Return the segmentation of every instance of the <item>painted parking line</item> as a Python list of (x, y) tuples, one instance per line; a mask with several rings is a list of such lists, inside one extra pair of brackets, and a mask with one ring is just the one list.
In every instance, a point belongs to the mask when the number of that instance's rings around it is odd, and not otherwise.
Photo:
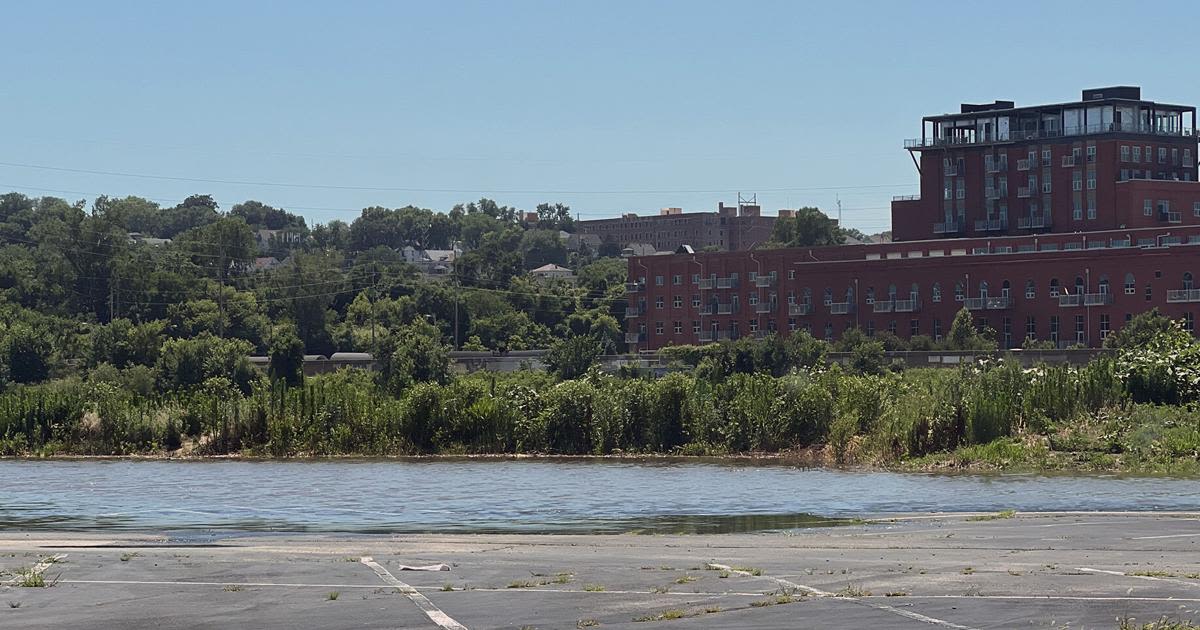
[(924, 623), (961, 630), (975, 630), (969, 627), (933, 617), (883, 604), (858, 597), (840, 597), (833, 593), (781, 578), (754, 574), (747, 571), (736, 569), (727, 565), (708, 562), (708, 566), (747, 577), (769, 580), (781, 586), (806, 592), (817, 597), (828, 598), (838, 601), (843, 601), (894, 614)]
[(1165, 577), (1158, 577), (1146, 575), (1132, 575), (1123, 572), (1090, 568), (1077, 568), (1076, 570), (1084, 573), (1103, 574), (1151, 581), (1172, 583), (1187, 586), (1193, 588), (1200, 588), (1200, 583), (1192, 582)]
[(436, 624), (445, 630), (469, 630), (464, 626), (457, 622), (435, 605), (425, 596), (411, 586), (397, 579), (385, 568), (368, 556), (360, 557), (360, 562), (370, 568), (385, 582), (394, 587), (412, 601)]

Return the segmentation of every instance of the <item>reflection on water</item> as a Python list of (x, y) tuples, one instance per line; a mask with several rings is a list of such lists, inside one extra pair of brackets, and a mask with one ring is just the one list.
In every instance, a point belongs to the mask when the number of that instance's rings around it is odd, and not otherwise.
[(772, 530), (835, 525), (847, 518), (925, 511), (1200, 510), (1200, 482), (1189, 479), (1016, 475), (944, 475), (797, 469), (784, 466), (712, 462), (641, 462), (597, 460), (268, 461), (169, 462), (159, 461), (40, 461), (0, 460), (0, 528), (78, 530), (205, 530), (275, 532), (337, 532), (712, 533)]

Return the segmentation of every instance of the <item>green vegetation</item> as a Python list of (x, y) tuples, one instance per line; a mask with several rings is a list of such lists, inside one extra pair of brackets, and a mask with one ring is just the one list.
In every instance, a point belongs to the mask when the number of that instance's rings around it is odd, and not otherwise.
[(995, 520), (1010, 519), (1014, 517), (1016, 513), (1015, 510), (1008, 509), (998, 512), (998, 513), (972, 516), (965, 519), (968, 521), (988, 521)]

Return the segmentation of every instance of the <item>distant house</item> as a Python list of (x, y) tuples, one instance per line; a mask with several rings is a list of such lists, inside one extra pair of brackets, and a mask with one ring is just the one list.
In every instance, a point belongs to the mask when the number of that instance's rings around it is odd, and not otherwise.
[(530, 271), (529, 274), (540, 280), (559, 280), (571, 282), (575, 281), (575, 275), (570, 269), (551, 263), (537, 268)]
[(259, 229), (254, 232), (255, 241), (261, 251), (268, 251), (273, 244), (280, 245), (291, 248), (302, 243), (304, 239), (303, 233), (300, 229), (294, 228), (285, 228), (281, 229)]
[(256, 272), (268, 271), (278, 267), (283, 263), (274, 257), (257, 257), (254, 262), (253, 269)]
[(422, 273), (434, 275), (443, 275), (451, 272), (455, 261), (462, 252), (459, 248), (447, 250), (424, 249), (406, 245), (401, 251), (404, 261), (417, 267)]
[(148, 237), (138, 232), (131, 232), (127, 234), (130, 244), (145, 244), (153, 246), (158, 246), (171, 243), (171, 239)]
[(600, 246), (603, 242), (600, 236), (593, 234), (578, 234), (576, 233), (568, 234), (564, 232), (566, 235), (564, 239), (567, 249), (571, 251), (579, 251), (584, 245), (593, 253), (599, 250)]

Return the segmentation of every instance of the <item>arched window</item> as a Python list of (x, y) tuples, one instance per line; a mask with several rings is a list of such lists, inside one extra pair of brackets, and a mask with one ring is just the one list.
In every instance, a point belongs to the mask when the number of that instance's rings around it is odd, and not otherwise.
[(919, 295), (919, 287), (918, 283), (912, 283), (910, 290), (910, 299), (914, 300), (918, 299)]
[(825, 306), (832, 304), (832, 288), (826, 287), (824, 291), (823, 302)]
[(961, 302), (965, 299), (964, 290), (964, 285), (962, 281), (957, 281), (955, 287), (954, 294), (954, 298), (956, 302)]
[(941, 303), (942, 294), (941, 290), (940, 283), (935, 282), (932, 287), (931, 293), (932, 297), (932, 301), (935, 303)]
[(896, 300), (896, 285), (893, 283), (889, 285), (888, 292), (888, 296), (889, 300)]
[(1011, 285), (1008, 280), (1004, 280), (1002, 285), (1001, 296), (1005, 298), (1009, 298), (1011, 294)]
[(1077, 276), (1075, 280), (1075, 294), (1080, 295), (1085, 293), (1085, 283), (1083, 277)]
[(812, 292), (811, 288), (805, 287), (802, 292), (802, 299), (803, 303), (811, 305), (812, 299)]
[(874, 304), (875, 300), (875, 291), (873, 286), (868, 286), (865, 295), (865, 301), (867, 305)]
[(978, 286), (979, 292), (979, 296), (982, 298), (988, 298), (989, 284), (985, 281), (981, 281)]
[(1057, 278), (1052, 278), (1049, 285), (1049, 293), (1051, 298), (1058, 298), (1060, 294), (1060, 286), (1059, 282)]
[(1036, 296), (1036, 284), (1032, 279), (1028, 279), (1025, 285), (1025, 299), (1034, 299)]
[(1193, 287), (1193, 275), (1189, 272), (1185, 272), (1183, 275), (1183, 288), (1186, 290), (1191, 290)]
[(1135, 278), (1134, 274), (1130, 273), (1126, 273), (1124, 283), (1124, 290), (1125, 294), (1129, 295), (1133, 295), (1136, 291)]
[(1108, 294), (1110, 290), (1110, 282), (1107, 275), (1101, 275), (1099, 280), (1098, 289), (1101, 294)]
[(845, 295), (846, 295), (846, 303), (855, 302), (855, 297), (854, 288), (852, 285), (847, 287)]

